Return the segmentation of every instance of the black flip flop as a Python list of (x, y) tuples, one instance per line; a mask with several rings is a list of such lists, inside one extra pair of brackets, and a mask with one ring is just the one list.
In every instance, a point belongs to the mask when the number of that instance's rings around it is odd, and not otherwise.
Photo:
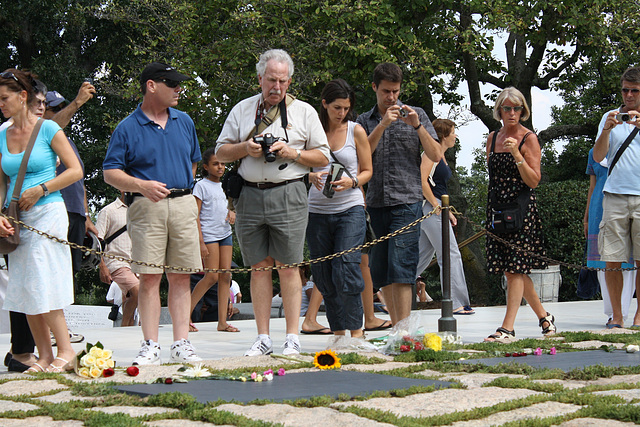
[[(317, 329), (312, 331), (307, 331), (303, 330), (299, 331), (303, 334), (310, 335), (331, 335), (334, 333), (328, 327), (324, 327), (324, 328)], [(329, 331), (327, 332), (322, 332), (324, 331)]]
[(389, 320), (385, 320), (380, 326), (373, 328), (366, 328), (363, 330), (368, 331), (380, 331), (392, 328), (393, 324)]

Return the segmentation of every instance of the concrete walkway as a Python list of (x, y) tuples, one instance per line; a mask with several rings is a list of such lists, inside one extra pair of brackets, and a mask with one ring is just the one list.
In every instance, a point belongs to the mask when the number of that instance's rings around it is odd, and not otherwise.
[[(240, 333), (217, 332), (217, 323), (198, 323), (199, 332), (190, 334), (190, 339), (202, 359), (211, 360), (240, 356), (252, 345), (257, 335), (256, 327), (253, 319), (229, 322), (240, 329)], [(600, 330), (604, 328), (607, 318), (602, 311), (602, 300), (581, 302), (544, 303), (546, 310), (555, 315), (558, 331)], [(140, 327), (127, 327), (78, 330), (73, 331), (85, 335), (85, 342), (95, 343), (99, 341), (112, 350), (119, 365), (128, 365), (137, 353), (143, 336)], [(458, 333), (462, 338), (464, 343), (480, 342), (500, 326), (505, 312), (505, 306), (475, 308), (477, 314), (456, 316)], [(538, 324), (538, 320), (529, 306), (521, 306), (515, 325), (516, 338), (534, 338), (541, 337), (541, 330)], [(328, 337), (323, 336), (300, 334), (300, 339), (303, 352), (314, 352), (327, 348)], [(272, 318), (270, 324), (275, 353), (281, 353), (285, 335), (285, 318)], [(438, 320), (441, 316), (440, 310), (420, 310), (420, 314), (425, 332), (438, 332)], [(162, 349), (162, 359), (168, 361), (169, 357), (169, 347), (173, 341), (171, 325), (163, 325), (160, 329), (159, 339)], [(3, 354), (10, 350), (10, 334), (0, 334), (0, 349), (4, 349)], [(386, 331), (367, 332), (367, 339), (387, 335)], [(318, 319), (321, 324), (328, 325), (324, 313), (320, 313)], [(75, 351), (83, 350), (85, 343), (73, 344)], [(630, 310), (633, 314), (637, 306), (634, 299)], [(379, 318), (390, 319), (387, 315), (376, 314)], [(0, 365), (0, 372), (6, 368)]]

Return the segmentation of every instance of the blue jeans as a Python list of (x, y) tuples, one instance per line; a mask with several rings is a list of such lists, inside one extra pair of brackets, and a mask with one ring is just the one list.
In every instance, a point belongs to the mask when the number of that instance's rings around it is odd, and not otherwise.
[[(402, 233), (372, 247), (369, 263), (375, 290), (394, 283), (415, 284), (416, 273), (419, 255), (419, 232), (420, 228), (419, 224)], [(367, 208), (371, 218), (371, 223), (377, 239), (399, 229), (416, 220), (422, 216), (422, 202), (379, 208)]]
[[(363, 310), (361, 294), (364, 289), (364, 283), (359, 265), (361, 260), (361, 251), (357, 250), (325, 262), (311, 264), (311, 269), (314, 281), (324, 298), (327, 318), (332, 331), (357, 330), (362, 328)], [(326, 214), (310, 213), (307, 231), (307, 240), (311, 258), (313, 259), (345, 250), (363, 244), (365, 235), (365, 215), (363, 206), (356, 206), (337, 214)]]

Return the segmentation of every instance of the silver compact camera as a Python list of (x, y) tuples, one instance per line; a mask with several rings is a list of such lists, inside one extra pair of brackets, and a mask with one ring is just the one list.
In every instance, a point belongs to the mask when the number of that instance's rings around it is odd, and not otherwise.
[[(629, 113), (620, 113), (615, 116), (616, 120), (623, 122), (628, 122), (632, 120), (632, 119)], [(635, 120), (635, 117), (634, 118)]]
[(404, 117), (403, 118), (407, 116), (408, 112), (403, 108), (401, 108), (398, 110), (400, 117)]

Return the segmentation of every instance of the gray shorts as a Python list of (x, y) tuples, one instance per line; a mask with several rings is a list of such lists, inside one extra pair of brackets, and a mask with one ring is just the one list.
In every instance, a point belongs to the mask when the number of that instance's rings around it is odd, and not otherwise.
[(634, 260), (640, 260), (640, 196), (604, 193), (603, 204), (603, 214), (599, 229), (598, 246), (602, 261), (611, 262), (627, 262), (632, 255)]
[(257, 264), (269, 256), (284, 264), (301, 262), (303, 258), (303, 252), (308, 215), (307, 193), (305, 184), (301, 182), (296, 182), (265, 190), (244, 186), (239, 198), (235, 203), (236, 211), (236, 233), (242, 254), (244, 264), (249, 266)]

